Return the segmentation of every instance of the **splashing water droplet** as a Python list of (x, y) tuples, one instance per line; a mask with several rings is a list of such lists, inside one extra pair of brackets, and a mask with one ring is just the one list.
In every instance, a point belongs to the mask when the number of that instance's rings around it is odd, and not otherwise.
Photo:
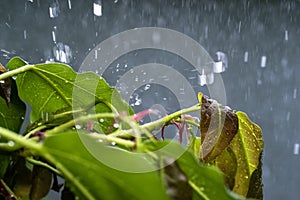
[(198, 81), (201, 87), (202, 86), (206, 85), (206, 75), (204, 74), (200, 75), (199, 76), (199, 81)]
[(53, 49), (53, 53), (55, 57), (55, 59), (61, 62), (65, 63), (69, 63), (72, 57), (72, 52), (69, 46), (59, 42), (59, 43), (56, 44)]
[(144, 88), (145, 92), (146, 91), (152, 86), (150, 84), (146, 84)]
[(93, 11), (95, 16), (102, 16), (102, 0), (95, 0), (93, 4)]
[(53, 18), (58, 17), (59, 13), (59, 6), (58, 2), (56, 2), (52, 3), (49, 7), (49, 12), (50, 18)]

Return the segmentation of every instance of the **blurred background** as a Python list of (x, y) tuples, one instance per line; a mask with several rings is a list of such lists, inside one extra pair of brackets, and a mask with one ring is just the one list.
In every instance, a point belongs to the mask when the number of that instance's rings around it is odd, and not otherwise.
[[(265, 143), (263, 162), (263, 172), (264, 194), (266, 200), (287, 199), (300, 199), (300, 157), (299, 152), (300, 136), (299, 132), (300, 107), (297, 103), (299, 98), (300, 76), (300, 3), (296, 1), (253, 1), (249, 0), (239, 1), (226, 1), (208, 0), (204, 1), (192, 0), (153, 0), (149, 1), (129, 0), (29, 0), (0, 0), (0, 62), (4, 65), (14, 56), (19, 56), (31, 63), (59, 61), (70, 65), (77, 71), (85, 57), (97, 44), (113, 35), (126, 30), (139, 27), (162, 27), (172, 29), (188, 35), (202, 45), (209, 53), (214, 60), (218, 59), (217, 53), (227, 56), (224, 61), (228, 67), (222, 74), (227, 96), (227, 104), (233, 109), (245, 111), (253, 121), (261, 126)], [(131, 52), (115, 60), (103, 75), (111, 85), (115, 85), (122, 70), (128, 70), (137, 65), (151, 62), (160, 63), (172, 66), (186, 77), (196, 92), (201, 91), (208, 94), (206, 85), (201, 86), (198, 72), (193, 71), (189, 63), (174, 54), (149, 49)], [(133, 93), (130, 103), (136, 111), (143, 110), (154, 104), (163, 105), (167, 112), (172, 112), (178, 109), (178, 102), (173, 94), (167, 88), (147, 84)]]

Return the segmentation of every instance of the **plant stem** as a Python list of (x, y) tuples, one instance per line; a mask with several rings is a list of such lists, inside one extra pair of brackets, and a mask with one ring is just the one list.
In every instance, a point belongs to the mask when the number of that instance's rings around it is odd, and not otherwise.
[[(164, 117), (155, 121), (148, 123), (145, 124), (140, 126), (142, 129), (146, 129), (150, 131), (157, 130), (161, 128), (165, 125), (169, 123), (172, 119), (179, 117), (184, 114), (196, 111), (199, 111), (201, 108), (201, 103), (199, 103), (191, 107), (184, 109), (178, 111)], [(134, 131), (131, 129), (127, 129), (129, 130), (121, 130), (114, 133), (110, 134), (110, 136), (123, 137), (132, 137), (130, 136), (134, 135)]]
[[(26, 147), (30, 148), (34, 150), (39, 150), (41, 146), (42, 145), (38, 144), (37, 143), (30, 140), (26, 139), (18, 134), (10, 130), (6, 129), (2, 127), (0, 127), (0, 135), (4, 137), (9, 140), (13, 141), (14, 142), (21, 147), (23, 146)], [(9, 146), (12, 148), (10, 149), (16, 150), (15, 145), (16, 144), (11, 145), (7, 144), (8, 146), (6, 146), (7, 150), (9, 150)]]
[(23, 66), (13, 70), (8, 71), (0, 75), (0, 80), (4, 80), (5, 79), (16, 75), (22, 73), (31, 69), (35, 66), (33, 65), (25, 65)]
[(52, 172), (56, 173), (56, 174), (61, 176), (62, 175), (61, 172), (56, 169), (50, 165), (44, 162), (34, 159), (30, 157), (27, 157), (26, 160), (31, 163), (37, 165), (50, 169)]
[(116, 114), (110, 113), (99, 113), (95, 114), (92, 114), (84, 116), (78, 117), (80, 118), (73, 119), (52, 129), (47, 131), (46, 132), (47, 136), (48, 135), (54, 134), (62, 132), (67, 129), (74, 126), (78, 123), (81, 123), (86, 122), (93, 119), (102, 118), (116, 118), (117, 116)]

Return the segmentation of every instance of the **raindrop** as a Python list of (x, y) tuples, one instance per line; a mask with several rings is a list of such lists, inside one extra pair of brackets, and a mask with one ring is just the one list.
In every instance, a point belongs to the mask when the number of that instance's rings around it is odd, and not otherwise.
[(33, 0), (29, 0), (27, 1), (33, 3)]
[(104, 121), (104, 119), (102, 118), (98, 120), (100, 121), (98, 122), (103, 123)]
[(56, 59), (57, 60), (64, 63), (69, 63), (72, 57), (72, 53), (70, 47), (67, 45), (62, 44), (64, 43), (58, 43), (54, 46), (53, 51), (54, 55)]
[(114, 123), (113, 126), (115, 128), (119, 128), (120, 125), (118, 123)]
[(13, 141), (8, 141), (8, 146), (13, 147), (15, 144)]
[(80, 125), (76, 124), (75, 127), (77, 130), (81, 129), (82, 127)]
[(111, 142), (111, 145), (114, 146), (116, 145), (116, 142)]
[(297, 97), (297, 88), (294, 88), (293, 93), (293, 98), (296, 99)]
[(68, 0), (68, 8), (71, 9), (72, 9), (72, 7), (71, 0)]
[(266, 56), (262, 56), (261, 59), (261, 66), (262, 68), (266, 67), (267, 57)]
[(58, 27), (54, 26), (52, 32), (52, 39), (55, 44), (56, 42), (56, 34), (57, 28)]
[(28, 31), (24, 30), (23, 34), (24, 36), (25, 41), (27, 38), (27, 32)]
[(284, 35), (285, 41), (288, 41), (288, 30), (285, 30), (285, 37)]
[(142, 99), (138, 96), (140, 95), (136, 95), (135, 97), (135, 101), (134, 105), (136, 105), (137, 106), (142, 104)]
[(0, 84), (4, 84), (6, 82), (4, 80), (0, 80)]
[(289, 121), (290, 119), (290, 112), (287, 112), (286, 121)]
[(214, 73), (220, 73), (225, 71), (225, 67), (224, 69), (223, 64), (221, 61), (217, 61), (219, 62), (214, 62), (213, 69)]
[(204, 70), (202, 70), (202, 74), (197, 76), (200, 78), (199, 79), (198, 83), (202, 86), (206, 85), (207, 84), (206, 80), (206, 76), (204, 72)]
[(150, 84), (146, 84), (144, 88), (145, 92), (146, 91), (152, 86)]
[(102, 0), (94, 0), (93, 7), (93, 9), (94, 15), (98, 16), (102, 16)]
[(248, 51), (245, 51), (244, 56), (244, 62), (248, 62), (248, 58), (249, 54)]
[(207, 75), (206, 79), (207, 78), (206, 82), (208, 83), (206, 84), (213, 84), (214, 80), (214, 73), (210, 72), (212, 73), (207, 74)]
[(208, 37), (208, 26), (206, 24), (204, 32), (205, 33), (204, 36), (206, 40)]
[(300, 145), (297, 143), (295, 143), (294, 146), (294, 150), (293, 151), (294, 155), (298, 155), (299, 153)]
[(53, 2), (49, 7), (49, 12), (50, 18), (53, 18), (58, 17), (59, 13), (59, 6), (58, 2)]
[(101, 139), (99, 139), (98, 142), (103, 142), (103, 140)]
[(114, 0), (114, 3), (118, 3), (118, 0)]
[(222, 63), (222, 70), (223, 70), (222, 72), (226, 70), (224, 69), (228, 67), (228, 60), (227, 56), (224, 52), (218, 51), (216, 52), (217, 60), (217, 61), (221, 61)]
[(99, 58), (98, 57), (98, 52), (99, 51), (95, 50), (95, 59)]

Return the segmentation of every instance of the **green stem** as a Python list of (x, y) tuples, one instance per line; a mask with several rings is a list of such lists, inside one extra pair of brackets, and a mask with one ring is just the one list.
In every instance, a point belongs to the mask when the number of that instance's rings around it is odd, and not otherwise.
[(26, 160), (31, 163), (35, 165), (37, 165), (47, 168), (58, 175), (62, 176), (61, 172), (56, 169), (50, 165), (44, 162), (37, 160), (34, 159), (30, 157), (27, 157)]
[[(201, 103), (199, 103), (191, 107), (184, 109), (178, 111), (164, 117), (155, 121), (139, 126), (143, 129), (146, 129), (150, 131), (157, 130), (158, 130), (168, 123), (173, 119), (179, 117), (184, 114), (196, 111), (199, 111), (201, 108)], [(129, 130), (124, 130), (118, 131), (114, 133), (110, 134), (111, 136), (124, 137), (132, 137), (130, 136), (134, 135), (134, 131), (131, 129), (127, 129)]]
[(84, 116), (79, 117), (75, 119), (73, 119), (52, 129), (47, 131), (46, 134), (49, 135), (58, 133), (62, 132), (67, 129), (74, 126), (79, 123), (83, 123), (93, 119), (102, 118), (113, 118), (117, 117), (117, 115), (112, 113), (99, 113), (95, 114), (92, 114)]
[[(10, 130), (6, 129), (2, 127), (0, 127), (0, 135), (6, 138), (7, 139), (12, 141), (18, 145), (30, 148), (34, 150), (39, 150), (41, 147), (41, 145), (34, 142), (30, 140), (26, 139), (20, 135)], [(11, 149), (15, 149), (15, 144), (11, 145), (10, 146), (8, 142), (8, 146), (12, 147), (11, 148)]]
[(23, 66), (13, 70), (8, 71), (0, 75), (0, 80), (3, 80), (7, 78), (12, 77), (19, 74), (29, 70), (33, 68), (35, 66), (33, 65), (25, 65)]

